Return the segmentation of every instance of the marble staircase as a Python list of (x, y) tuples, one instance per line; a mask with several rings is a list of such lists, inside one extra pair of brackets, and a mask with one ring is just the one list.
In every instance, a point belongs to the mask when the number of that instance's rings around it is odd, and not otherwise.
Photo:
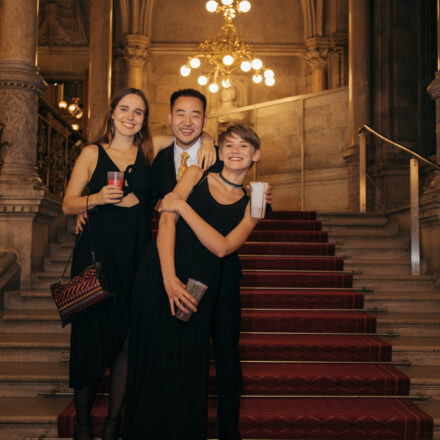
[[(437, 278), (427, 273), (417, 277), (410, 276), (408, 237), (383, 215), (335, 214), (319, 214), (323, 230), (329, 231), (329, 242), (336, 243), (337, 255), (344, 257), (344, 270), (354, 272), (355, 288), (365, 292), (365, 308), (377, 316), (378, 333), (390, 333), (385, 339), (393, 345), (393, 360), (411, 379), (411, 395), (424, 398), (418, 404), (434, 417), (435, 429), (434, 439), (440, 440), (440, 351), (440, 288), (436, 283)], [(73, 247), (73, 225), (69, 221), (67, 229), (59, 234), (56, 242), (50, 244), (49, 254), (45, 259), (44, 270), (33, 274), (32, 289), (9, 291), (4, 295), (4, 308), (0, 312), (0, 438), (13, 440), (57, 438), (56, 416), (70, 400), (68, 385), (69, 330), (61, 326), (47, 286), (57, 280)]]

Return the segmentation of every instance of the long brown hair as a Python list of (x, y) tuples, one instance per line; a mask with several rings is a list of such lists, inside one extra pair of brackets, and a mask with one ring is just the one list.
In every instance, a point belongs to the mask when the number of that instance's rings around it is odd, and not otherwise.
[(97, 144), (102, 143), (106, 143), (110, 144), (113, 138), (112, 129), (112, 113), (120, 101), (126, 96), (130, 94), (134, 94), (138, 96), (143, 100), (145, 107), (144, 120), (141, 129), (135, 134), (133, 143), (137, 145), (140, 149), (146, 165), (150, 167), (154, 154), (152, 138), (148, 123), (149, 113), (149, 107), (148, 102), (144, 94), (141, 90), (134, 88), (126, 88), (119, 91), (114, 95), (109, 108), (100, 134), (92, 143)]

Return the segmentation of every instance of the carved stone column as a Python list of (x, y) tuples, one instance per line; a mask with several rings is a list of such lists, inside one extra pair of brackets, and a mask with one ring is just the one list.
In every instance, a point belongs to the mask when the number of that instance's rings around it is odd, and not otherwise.
[(91, 0), (90, 5), (90, 51), (89, 74), (88, 129), (88, 138), (91, 142), (98, 135), (103, 125), (106, 113), (110, 102), (111, 92), (112, 41), (113, 5), (113, 0)]
[(48, 234), (49, 223), (59, 211), (60, 201), (54, 196), (48, 196), (43, 189), (35, 186), (36, 178), (35, 170), (38, 108), (38, 97), (46, 85), (36, 66), (37, 44), (38, 0), (1, 0), (0, 5), (0, 122), (3, 127), (1, 143), (2, 147), (0, 166), (0, 251), (14, 252), (21, 267), (21, 283), (23, 288), (30, 285), (33, 248), (36, 249), (36, 242)]
[(311, 50), (305, 53), (304, 57), (309, 64), (311, 68), (312, 74), (312, 93), (316, 93), (327, 89), (327, 63), (329, 52), (329, 48), (321, 48), (317, 49)]
[(344, 155), (345, 160), (347, 161), (349, 173), (349, 198), (350, 208), (356, 211), (359, 207), (359, 160), (358, 153), (359, 140), (358, 129), (364, 124), (369, 124), (371, 119), (370, 108), (370, 77), (369, 73), (370, 65), (369, 31), (370, 27), (370, 19), (369, 14), (370, 0), (349, 0), (349, 66), (348, 70), (349, 80), (349, 126), (350, 144)]
[(146, 36), (138, 34), (127, 34), (123, 41), (123, 55), (127, 64), (127, 86), (137, 88), (142, 90), (143, 86), (143, 69), (150, 56), (150, 38)]

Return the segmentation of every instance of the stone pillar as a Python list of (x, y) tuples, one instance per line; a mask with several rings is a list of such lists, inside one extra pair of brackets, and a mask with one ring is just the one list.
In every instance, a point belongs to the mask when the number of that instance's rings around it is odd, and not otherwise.
[(317, 49), (306, 52), (304, 56), (306, 60), (309, 64), (311, 68), (312, 74), (312, 93), (316, 93), (327, 89), (327, 63), (329, 51), (328, 47), (322, 49)]
[(41, 224), (50, 222), (59, 211), (60, 201), (54, 196), (48, 196), (41, 187), (36, 186), (37, 178), (35, 171), (38, 110), (38, 98), (46, 85), (36, 66), (37, 46), (38, 0), (0, 0), (0, 122), (2, 126), (0, 173), (0, 251), (14, 252), (21, 267), (21, 287), (29, 287), (31, 278), (32, 252), (35, 235), (35, 224), (40, 224), (37, 228), (41, 232)]
[(370, 77), (369, 73), (370, 65), (370, 49), (369, 45), (370, 37), (370, 16), (369, 12), (370, 4), (370, 0), (349, 0), (349, 65), (348, 69), (349, 81), (349, 139), (350, 143), (344, 157), (347, 162), (349, 171), (349, 207), (355, 211), (359, 209), (359, 138), (358, 129), (364, 124), (369, 124), (371, 119), (370, 102)]
[(123, 55), (126, 61), (127, 67), (127, 87), (132, 87), (143, 90), (143, 69), (150, 56), (150, 38), (146, 36), (138, 34), (127, 34), (123, 41)]
[(90, 50), (89, 73), (88, 129), (88, 139), (91, 141), (99, 134), (102, 128), (107, 110), (110, 103), (111, 91), (112, 42), (113, 0), (91, 0), (90, 5)]
[(436, 159), (437, 163), (440, 163), (440, 0), (437, 0), (437, 70), (434, 79), (428, 87), (427, 91), (436, 102)]

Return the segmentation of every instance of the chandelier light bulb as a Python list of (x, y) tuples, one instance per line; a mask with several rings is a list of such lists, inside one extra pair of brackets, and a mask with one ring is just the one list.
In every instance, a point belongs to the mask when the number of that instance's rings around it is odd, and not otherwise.
[(233, 0), (221, 0), (222, 4), (226, 6), (230, 6), (233, 2)]
[(228, 79), (222, 81), (222, 85), (224, 88), (228, 88), (231, 87), (231, 83), (229, 78), (226, 78)]
[(267, 78), (272, 78), (274, 77), (274, 73), (273, 70), (269, 69), (268, 69), (264, 71), (264, 76), (267, 80)]
[(213, 0), (209, 0), (206, 4), (206, 9), (210, 12), (212, 13), (216, 11), (218, 6), (218, 5), (217, 1)]
[(199, 58), (195, 57), (190, 60), (190, 63), (189, 63), (192, 68), (197, 68), (199, 67), (201, 63)]
[(263, 64), (261, 60), (256, 58), (254, 59), (253, 59), (251, 63), (252, 67), (254, 70), (258, 70), (262, 68)]
[(215, 93), (219, 90), (219, 86), (215, 83), (211, 83), (209, 86), (209, 90), (211, 93)]
[(208, 82), (208, 78), (206, 76), (202, 75), (198, 78), (198, 83), (203, 86), (207, 84)]
[(269, 86), (273, 86), (275, 84), (275, 80), (274, 77), (266, 77), (265, 82), (266, 85)]
[(83, 112), (80, 108), (79, 110), (75, 115), (75, 116), (77, 119), (81, 119), (83, 116)]
[(259, 82), (260, 84), (263, 78), (261, 74), (254, 74), (252, 78), (254, 82), (258, 84)]
[(223, 60), (223, 63), (227, 66), (229, 66), (233, 64), (234, 60), (234, 58), (230, 55), (228, 54), (224, 56), (222, 62)]
[(64, 99), (60, 101), (59, 101), (58, 105), (60, 109), (66, 109), (68, 105), (66, 101)]
[(73, 123), (71, 126), (73, 130), (78, 131), (79, 129), (79, 124)]
[(243, 61), (241, 64), (241, 70), (245, 72), (249, 72), (250, 71), (252, 67), (250, 62), (248, 61)]
[(182, 65), (180, 71), (181, 75), (185, 77), (189, 76), (189, 75), (191, 72), (191, 68), (185, 65)]
[(75, 112), (77, 108), (75, 104), (70, 104), (68, 107), (69, 112), (73, 113), (74, 112)]
[(244, 13), (248, 13), (251, 8), (251, 5), (249, 1), (245, 0), (244, 0), (239, 3), (239, 10)]

